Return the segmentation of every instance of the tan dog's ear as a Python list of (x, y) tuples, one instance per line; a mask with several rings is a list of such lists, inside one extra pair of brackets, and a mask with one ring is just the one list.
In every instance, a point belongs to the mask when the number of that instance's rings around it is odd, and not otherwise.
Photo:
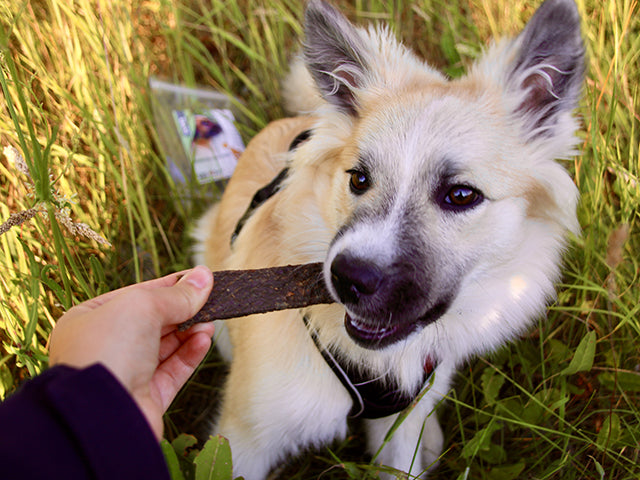
[(352, 115), (356, 115), (358, 106), (355, 91), (363, 85), (367, 68), (366, 49), (362, 38), (354, 26), (339, 12), (333, 7), (321, 0), (311, 0), (308, 4), (305, 14), (305, 31), (304, 56), (307, 67), (325, 100), (337, 106), (343, 111)]
[(553, 129), (577, 106), (584, 78), (585, 66), (585, 51), (580, 31), (580, 18), (574, 0), (546, 0), (534, 15), (518, 38), (514, 42), (517, 52), (507, 77), (508, 89), (522, 92), (523, 98), (515, 113), (523, 117), (527, 138), (531, 139), (541, 136), (553, 136)]

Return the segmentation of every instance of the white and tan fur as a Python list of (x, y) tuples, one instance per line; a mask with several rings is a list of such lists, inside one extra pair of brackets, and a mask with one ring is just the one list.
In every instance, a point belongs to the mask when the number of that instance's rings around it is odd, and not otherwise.
[[(452, 81), (424, 63), (381, 27), (355, 28), (329, 5), (313, 0), (307, 6), (304, 55), (295, 61), (283, 89), (290, 108), (305, 115), (273, 122), (248, 145), (221, 201), (198, 223), (196, 261), (216, 269), (241, 269), (324, 261), (325, 280), (338, 303), (304, 309), (321, 343), (337, 356), (410, 392), (421, 387), (425, 357), (436, 363), (432, 387), (383, 449), (377, 461), (418, 476), (436, 462), (442, 448), (442, 434), (435, 415), (428, 415), (448, 391), (456, 368), (471, 356), (498, 348), (526, 330), (543, 312), (553, 295), (568, 232), (579, 232), (575, 211), (578, 195), (571, 178), (556, 161), (573, 155), (577, 122), (572, 115), (581, 89), (584, 56), (574, 0), (548, 0), (520, 36), (493, 44), (464, 77)], [(346, 435), (351, 398), (317, 350), (298, 311), (283, 311), (228, 321), (218, 329), (220, 350), (232, 362), (215, 431), (230, 438), (235, 473), (249, 479), (263, 479), (276, 464), (305, 448), (320, 446)], [(282, 189), (254, 212), (231, 247), (230, 236), (255, 192), (278, 173), (287, 162), (291, 169)], [(367, 421), (369, 452), (376, 453), (396, 416)], [(338, 256), (348, 271), (353, 259), (364, 282), (375, 276), (373, 293), (346, 284), (336, 266)], [(381, 343), (361, 341), (346, 332), (345, 310), (368, 333), (380, 331)], [(452, 194), (481, 194), (473, 205), (450, 207)], [(290, 153), (287, 146), (299, 132), (312, 128), (312, 138)], [(354, 170), (367, 181), (363, 192), (349, 187)], [(382, 340), (387, 328), (394, 331), (399, 324), (410, 330)], [(421, 454), (413, 458), (418, 441)]]

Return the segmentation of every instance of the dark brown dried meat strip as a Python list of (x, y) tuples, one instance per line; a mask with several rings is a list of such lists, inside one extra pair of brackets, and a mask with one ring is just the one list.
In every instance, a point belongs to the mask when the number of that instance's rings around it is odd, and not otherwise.
[(180, 330), (184, 330), (197, 323), (233, 318), (279, 310), (302, 308), (310, 305), (335, 303), (325, 285), (322, 271), (323, 263), (310, 263), (308, 264), (281, 266), (269, 268), (249, 270), (231, 270), (214, 272), (214, 286), (207, 301), (203, 307), (194, 317), (180, 325)]

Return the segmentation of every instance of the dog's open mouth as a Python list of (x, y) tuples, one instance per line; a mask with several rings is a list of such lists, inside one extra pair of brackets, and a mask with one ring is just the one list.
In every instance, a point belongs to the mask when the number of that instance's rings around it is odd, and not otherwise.
[(353, 317), (347, 313), (345, 316), (345, 328), (350, 337), (358, 344), (363, 347), (371, 349), (378, 349), (382, 348), (406, 337), (414, 331), (418, 325), (417, 323), (396, 324), (388, 325), (374, 324), (370, 323), (365, 320)]
[(450, 304), (450, 299), (445, 300), (445, 301), (438, 303), (430, 309), (422, 316), (412, 321), (401, 321), (391, 322), (384, 324), (377, 321), (369, 321), (346, 313), (344, 322), (347, 333), (356, 343), (362, 347), (370, 349), (381, 349), (391, 344), (404, 339), (420, 328), (424, 327), (440, 318), (447, 310)]

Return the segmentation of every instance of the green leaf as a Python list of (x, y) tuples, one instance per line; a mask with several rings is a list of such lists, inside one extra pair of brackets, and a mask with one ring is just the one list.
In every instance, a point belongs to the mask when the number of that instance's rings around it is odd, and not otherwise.
[(492, 422), (484, 428), (478, 431), (464, 446), (460, 455), (464, 458), (471, 458), (484, 452), (483, 459), (487, 456), (491, 457), (494, 453), (499, 454), (500, 452), (495, 452), (491, 440), (493, 433), (501, 428), (501, 425), (497, 422)]
[(489, 463), (496, 464), (501, 464), (507, 459), (507, 455), (506, 451), (502, 446), (495, 443), (491, 443), (488, 449), (478, 451), (478, 457), (485, 461)]
[(51, 272), (55, 273), (56, 269), (53, 265), (45, 265), (40, 273), (40, 282), (45, 285), (55, 295), (57, 300), (61, 305), (65, 300), (66, 294), (63, 288), (55, 281), (47, 276)]
[(195, 480), (233, 480), (231, 451), (228, 440), (220, 435), (211, 438), (206, 442), (199, 455), (195, 458), (194, 462), (196, 466), (195, 476)]
[(508, 418), (514, 419), (521, 420), (525, 408), (520, 397), (513, 397), (511, 398), (503, 399), (496, 404), (496, 412), (506, 416)]
[(161, 444), (161, 448), (164, 455), (167, 466), (172, 480), (184, 480), (184, 476), (180, 468), (180, 463), (176, 451), (172, 445), (166, 439), (162, 439)]
[(494, 405), (498, 398), (500, 390), (505, 380), (504, 376), (497, 374), (492, 368), (487, 368), (483, 373), (481, 379), (481, 383), (485, 399), (488, 405)]
[(530, 425), (537, 425), (543, 420), (545, 412), (543, 405), (539, 403), (535, 397), (529, 401), (522, 410), (520, 420), (524, 423)]
[[(340, 465), (348, 476), (348, 478), (355, 479), (362, 479), (365, 474), (362, 470), (356, 463), (350, 462), (342, 462)], [(375, 470), (373, 471), (377, 471), (379, 469), (374, 466)]]
[(613, 391), (617, 386), (621, 391), (628, 392), (640, 392), (640, 374), (630, 371), (620, 371), (615, 373), (609, 372), (605, 372), (597, 376), (601, 385)]
[(172, 447), (179, 455), (185, 456), (188, 449), (192, 447), (197, 444), (197, 439), (192, 435), (182, 433), (175, 438), (171, 443)]
[(470, 471), (470, 467), (467, 466), (463, 472), (455, 479), (457, 480), (468, 480)]
[(10, 369), (3, 362), (0, 366), (0, 401), (4, 400), (7, 393), (11, 392), (13, 385), (13, 378)]
[(622, 433), (620, 419), (618, 415), (612, 412), (604, 421), (596, 439), (596, 444), (599, 450), (602, 451), (615, 445), (619, 440)]
[(521, 473), (525, 467), (525, 462), (520, 462), (515, 464), (496, 467), (493, 467), (490, 471), (490, 475), (489, 477), (493, 480), (513, 480), (519, 478)]
[[(29, 284), (28, 288), (23, 294), (26, 298), (25, 304), (30, 304), (29, 311), (29, 319), (27, 324), (24, 329), (23, 345), (26, 347), (30, 346), (37, 327), (38, 319), (38, 299), (41, 292), (40, 274), (41, 270), (40, 264), (31, 250), (26, 247), (24, 251), (29, 259), (29, 268), (32, 274), (29, 278)], [(29, 292), (30, 296), (27, 296), (27, 291)]]
[(604, 479), (606, 474), (605, 470), (604, 469), (600, 463), (592, 456), (590, 456), (595, 465), (596, 471), (598, 472), (599, 476), (600, 479)]
[(456, 43), (452, 29), (451, 28), (444, 32), (440, 40), (441, 49), (449, 65), (445, 72), (454, 78), (461, 76), (464, 72), (464, 70), (461, 66), (461, 58)]
[(584, 371), (588, 371), (592, 368), (595, 356), (596, 342), (596, 335), (595, 331), (589, 331), (580, 342), (570, 363), (561, 373), (563, 375), (570, 375)]
[(103, 265), (99, 259), (94, 255), (90, 255), (89, 260), (91, 267), (92, 277), (95, 285), (97, 285), (97, 293), (104, 293), (103, 287), (105, 287), (107, 283)]
[(549, 338), (547, 342), (548, 359), (549, 363), (553, 363), (557, 364), (563, 361), (568, 357), (570, 353), (570, 349), (565, 343), (560, 340), (553, 338)]

